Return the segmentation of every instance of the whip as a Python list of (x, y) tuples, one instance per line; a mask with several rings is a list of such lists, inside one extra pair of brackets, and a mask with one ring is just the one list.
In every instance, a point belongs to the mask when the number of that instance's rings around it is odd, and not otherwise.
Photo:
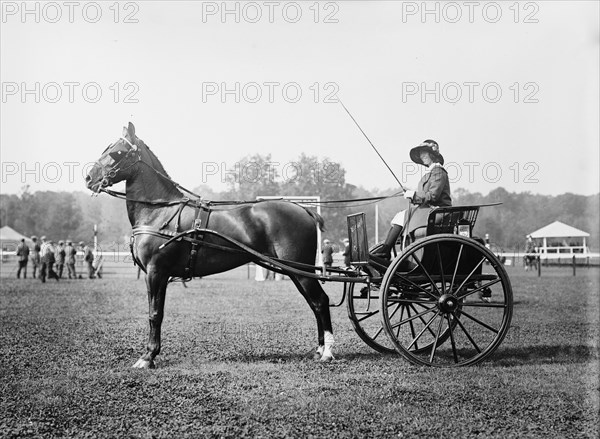
[(356, 125), (367, 140), (379, 157), (383, 162), (386, 166), (392, 175), (396, 180), (400, 186), (403, 191), (407, 191), (404, 187), (385, 160), (374, 145), (355, 119), (338, 96), (338, 101)]

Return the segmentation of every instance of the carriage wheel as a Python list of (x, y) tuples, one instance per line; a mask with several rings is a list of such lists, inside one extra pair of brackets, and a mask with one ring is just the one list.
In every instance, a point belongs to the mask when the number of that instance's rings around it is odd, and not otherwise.
[(350, 283), (346, 302), (348, 315), (355, 331), (366, 344), (375, 350), (382, 353), (395, 353), (394, 346), (385, 333), (381, 324), (379, 304), (379, 297), (380, 291), (371, 291), (370, 297), (360, 291), (364, 288), (364, 284), (358, 284)]
[(505, 269), (492, 252), (473, 239), (451, 234), (441, 234), (427, 237), (412, 244), (391, 263), (383, 279), (380, 294), (380, 316), (383, 328), (397, 351), (413, 364), (443, 367), (472, 365), (484, 360), (500, 345), (510, 326), (513, 304), (512, 289)]

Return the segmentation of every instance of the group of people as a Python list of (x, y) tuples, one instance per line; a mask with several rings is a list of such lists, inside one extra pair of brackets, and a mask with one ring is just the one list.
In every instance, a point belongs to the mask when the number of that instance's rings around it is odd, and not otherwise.
[(76, 257), (79, 249), (82, 255), (88, 271), (88, 277), (92, 280), (95, 276), (95, 271), (93, 266), (94, 256), (92, 249), (84, 241), (80, 241), (77, 248), (71, 240), (62, 241), (61, 239), (57, 244), (43, 236), (39, 240), (37, 236), (32, 236), (30, 240), (34, 243), (30, 248), (26, 243), (24, 237), (17, 247), (16, 253), (18, 262), (17, 278), (21, 278), (21, 273), (23, 273), (23, 278), (27, 278), (27, 267), (29, 262), (31, 262), (33, 273), (33, 278), (39, 278), (42, 282), (46, 282), (46, 279), (54, 279), (57, 281), (63, 277), (63, 273), (66, 265), (68, 279), (77, 279), (76, 266)]
[[(325, 239), (321, 249), (323, 265), (326, 268), (333, 266), (333, 253), (336, 253), (334, 246), (329, 239)], [(351, 268), (351, 263), (349, 241), (347, 238), (342, 241), (344, 248), (342, 253), (344, 260), (344, 268)]]

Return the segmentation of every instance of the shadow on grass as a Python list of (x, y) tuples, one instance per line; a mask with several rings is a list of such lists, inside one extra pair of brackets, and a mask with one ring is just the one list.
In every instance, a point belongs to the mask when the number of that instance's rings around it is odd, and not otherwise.
[[(540, 345), (536, 346), (513, 348), (499, 348), (485, 363), (489, 365), (506, 366), (553, 364), (583, 364), (599, 357), (598, 349), (594, 347), (581, 345), (576, 346), (554, 345), (556, 346)], [(210, 360), (215, 361), (240, 362), (247, 363), (262, 362), (279, 363), (313, 361), (313, 351), (305, 352), (300, 351), (295, 353), (267, 353), (227, 355)], [(336, 361), (373, 361), (397, 358), (400, 362), (405, 360), (398, 354), (386, 354), (375, 352), (337, 352)]]
[(575, 346), (555, 345), (541, 345), (535, 346), (512, 348), (500, 348), (494, 353), (489, 361), (508, 366), (535, 364), (562, 364), (585, 363), (593, 359), (598, 359), (598, 348), (591, 346), (579, 345)]

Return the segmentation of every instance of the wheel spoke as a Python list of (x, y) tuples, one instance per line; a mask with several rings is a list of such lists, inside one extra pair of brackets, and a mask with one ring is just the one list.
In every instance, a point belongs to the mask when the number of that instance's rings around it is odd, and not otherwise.
[(483, 263), (486, 259), (485, 255), (463, 281), (456, 291), (460, 291), (476, 271)]
[(363, 315), (365, 316), (357, 320), (357, 322), (361, 322), (373, 316), (374, 315), (379, 313), (379, 310), (376, 311), (364, 313), (354, 313), (358, 316), (359, 315)]
[(442, 294), (445, 294), (445, 280), (443, 268), (443, 265), (441, 257), (441, 252), (439, 247), (439, 243), (440, 242), (436, 243), (437, 252), (441, 278), (441, 282)]
[[(400, 317), (399, 315), (399, 317), (401, 321), (404, 313), (405, 306), (403, 304), (401, 307)], [(400, 330), (400, 326), (398, 326), (396, 330), (396, 339), (400, 338), (399, 337)]]
[(374, 340), (380, 335), (383, 330), (383, 325), (382, 328), (381, 326), (373, 337), (372, 339)]
[(490, 326), (476, 318), (472, 316), (463, 310), (461, 314), (469, 318), (475, 322), (479, 324), (489, 330), (495, 333), (497, 333), (500, 331)]
[(447, 319), (450, 336), (451, 344), (455, 363), (458, 363), (458, 357), (456, 347), (453, 330), (452, 325), (450, 319), (450, 314), (446, 314), (446, 319)]
[(431, 308), (412, 316), (395, 324), (391, 326), (393, 328), (392, 329), (404, 324), (405, 324), (413, 320), (431, 312), (435, 310), (435, 308)]
[(438, 301), (420, 299), (400, 298), (389, 298), (388, 301), (392, 303), (413, 304), (434, 304)]
[[(411, 334), (411, 335), (414, 339), (415, 336), (415, 333), (413, 321), (411, 320), (409, 323)], [(407, 307), (407, 313), (408, 317), (411, 317), (410, 309), (411, 308)], [(401, 327), (399, 325), (397, 329), (397, 333), (396, 337), (398, 338)], [(415, 348), (418, 349), (419, 349), (417, 344), (415, 340)]]
[(429, 273), (414, 252), (411, 255), (413, 258), (421, 268), (423, 272), (428, 279), (433, 288), (438, 293), (438, 297), (441, 296), (441, 293), (437, 286), (431, 277)]
[(456, 264), (452, 278), (449, 290), (451, 293), (453, 290), (453, 288), (456, 276), (460, 262), (461, 257), (464, 245), (465, 244), (461, 244), (457, 258)]
[(473, 290), (469, 291), (464, 294), (460, 295), (457, 295), (457, 299), (462, 299), (467, 297), (473, 294), (491, 286), (501, 281), (501, 280), (502, 279), (498, 278), (492, 281)]
[[(358, 322), (362, 322), (362, 321), (371, 317), (374, 315), (379, 313), (379, 310), (374, 311), (370, 312), (355, 312), (354, 314), (357, 316), (365, 316), (361, 318), (356, 320)], [(398, 307), (400, 303), (395, 302), (387, 306), (389, 308), (395, 305)]]
[[(422, 316), (419, 317), (419, 318), (423, 324), (427, 324), (426, 323)], [(409, 305), (413, 310), (416, 314), (417, 312), (417, 310), (411, 305)], [(434, 332), (429, 328), (429, 332), (430, 332), (432, 336), (435, 336)], [(425, 308), (430, 310), (434, 308), (426, 308), (425, 306)]]
[(422, 292), (428, 295), (437, 300), (437, 296), (436, 296), (432, 293), (423, 287), (421, 285), (417, 284), (408, 278), (403, 276), (399, 275), (396, 274), (395, 276), (403, 281), (408, 283)]
[(429, 362), (432, 363), (434, 359), (437, 348), (438, 343), (442, 328), (444, 319), (440, 315), (440, 321), (438, 327), (437, 334), (434, 340), (434, 344), (433, 344), (430, 356), (430, 358)]
[(438, 310), (435, 315), (429, 320), (424, 328), (417, 335), (411, 342), (406, 349), (409, 350), (416, 342), (421, 336), (429, 327), (434, 320), (440, 313)]
[[(401, 313), (400, 314), (400, 319), (402, 319), (403, 308), (405, 308), (399, 304), (398, 303), (394, 311), (390, 314), (389, 319), (391, 320), (395, 314), (398, 310), (398, 309), (402, 309)], [(383, 326), (381, 326), (377, 334), (378, 334), (383, 330)]]
[(481, 350), (476, 343), (462, 323), (453, 312), (453, 315), (458, 324), (461, 328), (469, 340), (473, 345), (479, 354), (480, 352), (481, 354)]
[(494, 303), (474, 302), (463, 302), (463, 306), (475, 307), (484, 308), (506, 308), (507, 306), (506, 304), (502, 303)]

